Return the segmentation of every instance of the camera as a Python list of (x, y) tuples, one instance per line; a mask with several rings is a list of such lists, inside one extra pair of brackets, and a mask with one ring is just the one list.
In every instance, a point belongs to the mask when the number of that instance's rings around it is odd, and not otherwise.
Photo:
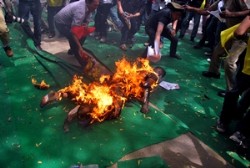
[(24, 21), (24, 19), (19, 17), (17, 17), (13, 15), (13, 22), (23, 23)]
[(5, 19), (6, 23), (13, 23), (11, 22), (23, 23), (25, 20), (22, 18), (15, 16), (10, 13), (6, 13), (5, 15)]

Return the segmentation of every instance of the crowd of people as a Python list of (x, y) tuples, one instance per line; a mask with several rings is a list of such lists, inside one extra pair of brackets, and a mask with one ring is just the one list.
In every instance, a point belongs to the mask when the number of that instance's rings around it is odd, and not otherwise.
[[(48, 38), (54, 38), (58, 33), (64, 36), (68, 39), (70, 47), (68, 53), (76, 56), (78, 61), (84, 66), (86, 61), (85, 52), (82, 47), (86, 38), (89, 34), (93, 34), (94, 38), (103, 43), (107, 42), (109, 26), (112, 26), (116, 31), (120, 31), (121, 35), (119, 46), (120, 50), (127, 51), (136, 42), (135, 35), (140, 29), (143, 24), (145, 27), (145, 32), (148, 36), (148, 41), (145, 41), (145, 50), (141, 56), (156, 62), (161, 60), (161, 49), (164, 44), (164, 37), (170, 40), (169, 56), (178, 59), (182, 59), (177, 53), (178, 41), (183, 39), (189, 26), (190, 21), (193, 20), (193, 28), (190, 34), (190, 41), (195, 42), (199, 25), (202, 17), (202, 35), (199, 41), (193, 48), (198, 49), (205, 47), (209, 49), (206, 53), (210, 58), (210, 64), (207, 71), (202, 72), (203, 77), (219, 79), (221, 75), (220, 69), (222, 61), (224, 66), (226, 89), (218, 94), (225, 97), (221, 113), (217, 123), (216, 130), (221, 133), (226, 133), (232, 120), (237, 120), (239, 124), (235, 129), (236, 131), (230, 138), (239, 144), (241, 147), (246, 148), (249, 140), (250, 96), (250, 59), (248, 30), (250, 26), (250, 0), (153, 0), (73, 0), (69, 1), (61, 0), (47, 0), (46, 4), (47, 8)], [(25, 33), (32, 38), (37, 49), (42, 50), (41, 45), (42, 23), (42, 4), (40, 0), (20, 0), (14, 3), (9, 0), (5, 0), (1, 2), (0, 21), (0, 35), (6, 55), (10, 57), (14, 55), (9, 45), (9, 33), (4, 16), (10, 13), (24, 19), (24, 22), (20, 23)], [(232, 36), (223, 43), (221, 33), (228, 30), (230, 28)], [(33, 18), (34, 29), (31, 30), (29, 16)], [(149, 56), (147, 52), (150, 46), (153, 50), (153, 57)], [(94, 23), (95, 31), (88, 26), (92, 19)]]

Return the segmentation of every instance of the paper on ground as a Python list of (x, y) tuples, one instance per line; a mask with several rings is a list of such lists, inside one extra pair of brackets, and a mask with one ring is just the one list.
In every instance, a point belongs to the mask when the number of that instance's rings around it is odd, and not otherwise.
[(166, 82), (167, 81), (162, 81), (162, 83), (161, 81), (159, 85), (167, 90), (171, 90), (180, 89), (179, 84)]

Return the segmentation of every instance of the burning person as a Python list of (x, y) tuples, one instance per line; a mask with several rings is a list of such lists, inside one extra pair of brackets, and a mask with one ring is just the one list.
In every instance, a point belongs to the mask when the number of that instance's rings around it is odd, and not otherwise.
[(82, 77), (74, 76), (72, 84), (56, 92), (52, 92), (44, 96), (41, 102), (40, 106), (43, 107), (48, 104), (54, 101), (58, 101), (64, 98), (68, 98), (72, 100), (76, 103), (76, 107), (71, 110), (68, 114), (65, 120), (64, 125), (64, 130), (67, 131), (69, 130), (69, 124), (73, 119), (77, 118), (80, 124), (86, 126), (93, 123), (97, 122), (101, 122), (105, 120), (118, 118), (120, 115), (122, 109), (127, 101), (130, 100), (135, 99), (143, 103), (142, 107), (141, 112), (146, 113), (150, 110), (148, 108), (149, 96), (150, 92), (156, 87), (160, 79), (165, 75), (165, 71), (161, 67), (153, 68), (149, 66), (149, 61), (145, 59), (139, 59), (134, 63), (129, 62), (123, 58), (121, 61), (116, 62), (116, 72), (111, 75), (104, 75), (100, 77), (99, 81), (95, 81), (91, 83), (87, 84), (83, 82)]

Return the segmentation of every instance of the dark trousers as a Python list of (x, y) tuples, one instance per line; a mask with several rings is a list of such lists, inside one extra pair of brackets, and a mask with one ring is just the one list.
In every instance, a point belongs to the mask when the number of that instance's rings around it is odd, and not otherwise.
[(54, 17), (63, 7), (64, 6), (58, 7), (52, 7), (48, 6), (47, 9), (48, 16), (47, 17), (48, 24), (49, 30), (50, 33), (55, 34), (54, 18)]
[[(25, 32), (29, 37), (33, 39), (35, 46), (40, 46), (41, 44), (41, 4), (39, 0), (34, 0), (36, 1), (28, 1), (22, 2), (24, 1), (19, 1), (18, 10), (18, 16), (24, 19), (26, 21), (20, 25), (22, 26), (22, 27)], [(31, 14), (33, 18), (34, 26), (34, 31), (33, 33), (28, 22), (29, 16), (29, 14)]]
[(243, 113), (244, 114), (243, 118), (239, 121), (239, 123), (237, 127), (237, 130), (244, 134), (244, 135), (249, 137), (250, 135), (250, 109), (248, 109), (250, 106), (250, 88), (243, 93), (241, 98), (239, 102), (239, 112)]
[[(241, 72), (239, 72), (236, 77), (236, 86), (231, 90), (227, 92), (226, 93), (223, 104), (222, 110), (220, 116), (220, 121), (225, 124), (230, 124), (231, 121), (235, 118), (241, 118), (245, 112), (248, 107), (249, 107), (249, 103), (250, 98), (249, 97), (249, 93), (245, 96), (249, 98), (249, 99), (245, 99), (243, 93), (249, 89), (250, 87), (250, 76), (245, 74)], [(240, 94), (242, 97), (240, 101), (239, 102), (239, 98)]]
[(127, 44), (132, 42), (132, 39), (137, 31), (139, 31), (141, 23), (141, 17), (132, 18), (130, 19), (131, 25), (131, 29), (128, 29), (127, 25), (126, 24), (125, 20), (119, 13), (118, 16), (119, 18), (123, 24), (123, 26), (121, 32), (121, 39), (120, 44)]
[[(177, 37), (172, 35), (169, 29), (165, 26), (165, 27), (161, 35), (161, 36), (166, 38), (170, 40), (171, 44), (170, 45), (170, 56), (174, 57), (176, 54), (177, 49), (178, 39)], [(151, 28), (146, 26), (145, 29), (145, 30), (149, 37), (149, 45), (153, 47), (154, 47), (154, 43), (156, 31), (155, 30)]]
[(110, 12), (110, 10), (113, 5), (111, 4), (102, 4), (98, 6), (96, 15), (95, 16), (95, 26), (96, 30), (95, 31), (100, 34), (101, 37), (107, 37), (107, 19)]
[(191, 33), (191, 39), (194, 39), (195, 38), (198, 31), (200, 20), (201, 15), (194, 12), (187, 12), (186, 16), (183, 21), (181, 26), (180, 35), (180, 36), (184, 36), (187, 29), (188, 29), (189, 25), (189, 23), (192, 19), (193, 18), (194, 18), (194, 22), (193, 29)]

